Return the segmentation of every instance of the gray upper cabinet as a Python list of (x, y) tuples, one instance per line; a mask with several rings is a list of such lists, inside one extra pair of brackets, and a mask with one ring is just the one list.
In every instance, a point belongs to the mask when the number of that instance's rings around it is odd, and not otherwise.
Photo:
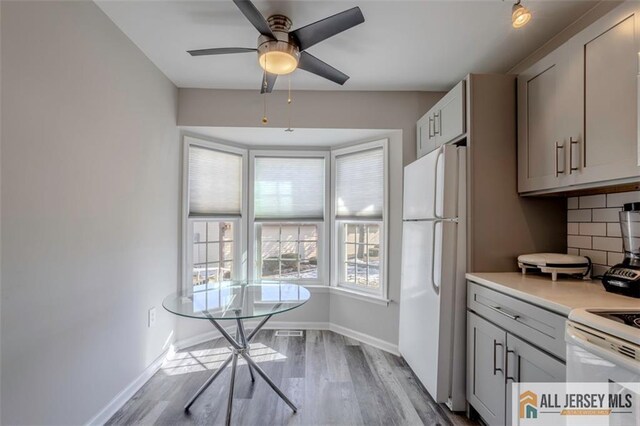
[(518, 76), (518, 189), (520, 193), (554, 192), (571, 189), (578, 184), (580, 188), (601, 186), (637, 179), (640, 174), (638, 134), (638, 54), (640, 47), (638, 40), (638, 14), (640, 10), (638, 2), (629, 2), (618, 7)]
[(418, 157), (425, 155), (442, 145), (456, 140), (465, 134), (465, 82), (461, 81), (425, 114), (417, 123), (417, 151)]
[(624, 7), (605, 19), (599, 21), (580, 34), (581, 46), (584, 52), (584, 139), (575, 144), (572, 172), (577, 174), (576, 183), (586, 183), (640, 176), (638, 153), (638, 82), (638, 53), (640, 49), (638, 42), (638, 14), (637, 3)]

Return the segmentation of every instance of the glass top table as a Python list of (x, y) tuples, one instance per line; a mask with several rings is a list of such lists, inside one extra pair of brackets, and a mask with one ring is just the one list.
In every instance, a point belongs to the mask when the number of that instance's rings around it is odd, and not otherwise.
[(291, 283), (276, 281), (264, 281), (257, 283), (238, 281), (226, 281), (195, 286), (191, 289), (170, 294), (163, 300), (163, 306), (167, 311), (180, 316), (198, 319), (231, 320), (256, 318), (269, 316), (285, 312), (300, 307), (310, 299), (310, 293), (305, 287)]
[[(251, 380), (255, 382), (253, 371), (256, 371), (295, 413), (298, 409), (250, 356), (250, 342), (272, 316), (297, 308), (305, 304), (311, 298), (308, 289), (296, 284), (278, 281), (264, 281), (259, 282), (231, 281), (199, 285), (184, 291), (172, 293), (164, 299), (163, 306), (167, 311), (183, 317), (208, 320), (231, 345), (231, 354), (197, 391), (184, 407), (186, 413), (197, 399), (231, 362), (230, 388), (226, 416), (226, 425), (230, 425), (236, 372), (239, 358), (242, 357), (246, 362)], [(259, 319), (258, 323), (247, 335), (244, 325), (244, 320)], [(230, 333), (228, 329), (230, 321), (235, 321), (235, 338)], [(224, 328), (219, 322), (225, 322)]]

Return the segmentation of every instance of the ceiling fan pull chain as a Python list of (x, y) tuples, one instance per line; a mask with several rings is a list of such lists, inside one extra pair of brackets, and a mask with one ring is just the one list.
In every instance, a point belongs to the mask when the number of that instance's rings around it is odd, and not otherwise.
[[(268, 92), (267, 73), (265, 70), (264, 74), (263, 85), (264, 89), (263, 100), (263, 111), (262, 124), (265, 125), (268, 123), (267, 112), (267, 101), (266, 103), (267, 97), (266, 99)], [(265, 58), (265, 64), (266, 66), (266, 62), (267, 58)]]
[(291, 126), (291, 105), (292, 101), (291, 94), (291, 76), (289, 73), (288, 78), (288, 100), (287, 98), (288, 106), (288, 128), (284, 130), (287, 132), (293, 132), (293, 128)]

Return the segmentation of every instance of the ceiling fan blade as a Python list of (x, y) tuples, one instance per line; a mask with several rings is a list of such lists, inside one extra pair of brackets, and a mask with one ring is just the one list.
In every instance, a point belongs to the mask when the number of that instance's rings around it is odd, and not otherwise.
[(250, 52), (254, 52), (258, 49), (250, 48), (211, 48), (209, 49), (203, 49), (186, 51), (191, 55), (196, 56), (212, 55), (241, 53)]
[(275, 39), (275, 37), (267, 21), (264, 17), (258, 10), (252, 2), (248, 0), (233, 0), (236, 5), (245, 16), (252, 24), (258, 31), (262, 35)]
[(341, 85), (343, 85), (349, 78), (349, 76), (336, 69), (310, 54), (306, 52), (301, 52), (298, 67), (299, 68), (317, 75)]
[(261, 83), (261, 94), (265, 93), (271, 93), (273, 89), (278, 75), (274, 74), (268, 73), (265, 71), (262, 78)]
[(355, 7), (344, 11), (290, 32), (291, 35), (297, 40), (300, 50), (305, 50), (314, 45), (337, 34), (362, 23), (365, 21), (364, 17), (359, 7)]

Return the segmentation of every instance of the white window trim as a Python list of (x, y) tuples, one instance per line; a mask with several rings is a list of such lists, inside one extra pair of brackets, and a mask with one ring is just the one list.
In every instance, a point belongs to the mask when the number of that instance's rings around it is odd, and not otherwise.
[[(234, 248), (234, 265), (232, 279), (242, 280), (246, 279), (247, 273), (246, 261), (247, 255), (247, 220), (246, 220), (248, 185), (247, 171), (248, 165), (248, 150), (221, 143), (185, 135), (183, 135), (182, 189), (182, 241), (181, 258), (182, 262), (181, 275), (181, 290), (187, 290), (192, 287), (192, 273), (191, 269), (192, 261), (190, 249), (193, 237), (191, 230), (191, 223), (198, 221), (207, 221), (234, 222), (234, 234), (233, 238)], [(196, 146), (242, 156), (242, 185), (241, 212), (240, 217), (232, 216), (200, 216), (196, 218), (189, 218), (189, 146)]]
[[(363, 297), (388, 303), (388, 250), (389, 196), (388, 192), (389, 184), (389, 168), (388, 147), (389, 139), (385, 139), (353, 145), (331, 151), (331, 180), (330, 184), (331, 198), (331, 221), (330, 225), (331, 231), (330, 241), (332, 246), (331, 267), (331, 280), (330, 285), (341, 293), (349, 293), (358, 294)], [(336, 219), (336, 161), (337, 157), (348, 154), (370, 150), (377, 148), (383, 148), (383, 167), (384, 173), (382, 221), (372, 220), (364, 218), (345, 221)], [(340, 275), (342, 247), (341, 231), (339, 228), (343, 222), (357, 222), (370, 223), (381, 222), (380, 248), (382, 258), (380, 264), (380, 291), (371, 291), (356, 287), (340, 280)]]
[[(248, 221), (249, 219), (248, 234), (249, 247), (248, 254), (248, 276), (254, 280), (258, 280), (259, 262), (257, 255), (256, 224), (269, 222), (283, 224), (289, 223), (294, 224), (318, 224), (318, 250), (319, 254), (318, 265), (318, 278), (314, 280), (294, 280), (302, 284), (321, 285), (325, 286), (329, 283), (330, 259), (329, 241), (330, 233), (326, 225), (330, 213), (330, 209), (331, 159), (329, 151), (288, 150), (249, 150), (248, 192), (249, 208)], [(323, 158), (325, 162), (325, 201), (322, 221), (305, 219), (306, 218), (281, 220), (260, 220), (256, 221), (254, 208), (255, 200), (254, 194), (255, 157), (267, 157), (314, 158)]]

